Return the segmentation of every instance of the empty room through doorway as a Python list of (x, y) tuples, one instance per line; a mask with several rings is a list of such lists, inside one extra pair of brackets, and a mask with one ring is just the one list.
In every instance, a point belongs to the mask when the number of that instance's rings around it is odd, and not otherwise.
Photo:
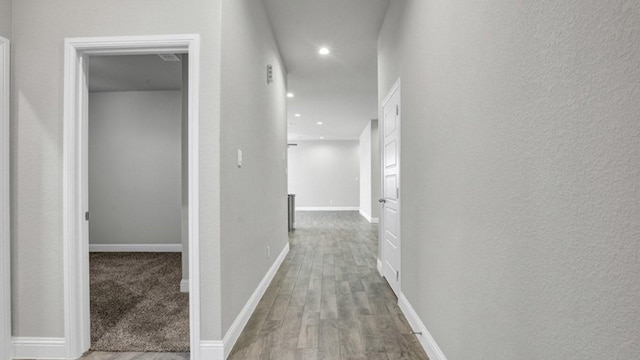
[(142, 55), (89, 56), (88, 135), (88, 161), (89, 239), (91, 350), (98, 351), (163, 352), (189, 352), (188, 235), (188, 212), (187, 130), (188, 114), (186, 83), (188, 72), (186, 54), (148, 54)]

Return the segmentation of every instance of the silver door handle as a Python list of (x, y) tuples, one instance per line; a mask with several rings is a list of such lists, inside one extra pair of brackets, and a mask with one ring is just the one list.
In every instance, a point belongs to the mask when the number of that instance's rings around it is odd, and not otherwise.
[(383, 198), (382, 198), (378, 200), (380, 204), (381, 203), (386, 203), (386, 200)]

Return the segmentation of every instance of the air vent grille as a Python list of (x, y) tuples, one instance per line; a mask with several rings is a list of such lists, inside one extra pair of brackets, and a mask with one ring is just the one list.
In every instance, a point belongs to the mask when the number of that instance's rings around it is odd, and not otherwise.
[(158, 54), (158, 56), (167, 62), (179, 62), (180, 60), (180, 59), (177, 55), (173, 54)]

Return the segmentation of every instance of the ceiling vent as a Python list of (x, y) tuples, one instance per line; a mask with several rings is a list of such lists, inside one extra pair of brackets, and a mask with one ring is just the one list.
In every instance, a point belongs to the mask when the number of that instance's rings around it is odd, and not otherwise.
[(177, 55), (173, 54), (158, 54), (158, 56), (167, 62), (179, 62), (180, 60), (180, 59)]

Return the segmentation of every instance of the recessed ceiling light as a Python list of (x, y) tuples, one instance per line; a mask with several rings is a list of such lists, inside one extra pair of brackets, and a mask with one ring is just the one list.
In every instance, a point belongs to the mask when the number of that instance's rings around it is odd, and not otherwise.
[(324, 139), (326, 137), (322, 136), (321, 135), (320, 139)]
[(285, 95), (289, 98), (293, 98), (295, 95), (293, 93), (289, 92)]
[(325, 47), (321, 47), (318, 51), (319, 54), (322, 55), (328, 55), (330, 52), (329, 48)]
[(297, 113), (293, 115), (296, 117), (301, 117), (301, 114)]
[(323, 123), (324, 122), (319, 122), (321, 121), (317, 122), (317, 125), (322, 125)]

